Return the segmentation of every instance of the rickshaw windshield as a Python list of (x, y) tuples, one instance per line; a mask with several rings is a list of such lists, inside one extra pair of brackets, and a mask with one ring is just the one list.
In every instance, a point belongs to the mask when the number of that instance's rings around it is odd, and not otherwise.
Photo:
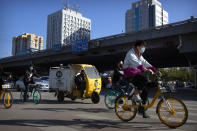
[(87, 74), (89, 78), (100, 78), (98, 71), (93, 67), (85, 67), (85, 71)]

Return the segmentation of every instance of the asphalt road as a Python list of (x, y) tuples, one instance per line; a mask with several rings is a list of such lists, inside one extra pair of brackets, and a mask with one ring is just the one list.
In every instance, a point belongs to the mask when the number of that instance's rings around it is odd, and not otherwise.
[(99, 104), (92, 104), (91, 99), (85, 100), (80, 100), (72, 101), (66, 98), (64, 103), (58, 103), (53, 93), (49, 93), (45, 92), (42, 93), (42, 102), (36, 106), (31, 100), (25, 103), (21, 103), (19, 100), (19, 92), (12, 92), (15, 99), (13, 106), (9, 109), (5, 109), (1, 103), (0, 108), (0, 131), (97, 131), (95, 130), (104, 131), (111, 131), (109, 130), (118, 131), (145, 131), (149, 130), (162, 131), (170, 130), (175, 131), (197, 131), (197, 91), (190, 91), (186, 90), (180, 92), (177, 97), (182, 98), (187, 107), (189, 111), (189, 117), (187, 123), (183, 126), (175, 129), (171, 129), (161, 123), (155, 112), (155, 107), (147, 111), (152, 118), (147, 119), (141, 118), (143, 117), (138, 114), (134, 120), (127, 122), (123, 122), (115, 115), (114, 110), (110, 110), (105, 107), (104, 102), (104, 97), (105, 96), (101, 95), (101, 100)]

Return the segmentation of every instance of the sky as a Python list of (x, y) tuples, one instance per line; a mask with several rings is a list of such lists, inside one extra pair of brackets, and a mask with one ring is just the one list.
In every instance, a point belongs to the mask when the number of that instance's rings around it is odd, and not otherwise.
[[(44, 38), (44, 49), (46, 46), (47, 18), (48, 15), (59, 10), (63, 8), (63, 4), (62, 4), (64, 0), (0, 0), (0, 58), (10, 56), (12, 51), (12, 39), (14, 36), (18, 36), (24, 33), (30, 33), (45, 37)], [(91, 32), (91, 39), (103, 37), (117, 34), (121, 33), (125, 31), (125, 14), (126, 10), (131, 8), (132, 3), (139, 0), (69, 0), (69, 6), (71, 9), (74, 3), (80, 7), (79, 12), (83, 14), (83, 16), (91, 19), (91, 25), (92, 23)], [(169, 23), (177, 22), (188, 19), (192, 16), (197, 17), (197, 0), (159, 0), (162, 4), (162, 8), (169, 13)]]

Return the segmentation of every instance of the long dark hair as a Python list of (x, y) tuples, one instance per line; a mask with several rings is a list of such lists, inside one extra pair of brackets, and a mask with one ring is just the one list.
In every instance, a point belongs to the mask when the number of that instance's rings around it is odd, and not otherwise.
[(0, 66), (0, 72), (3, 72), (3, 67), (1, 63)]
[(134, 46), (137, 47), (138, 46), (142, 46), (140, 45), (146, 46), (146, 42), (142, 40), (137, 40)]

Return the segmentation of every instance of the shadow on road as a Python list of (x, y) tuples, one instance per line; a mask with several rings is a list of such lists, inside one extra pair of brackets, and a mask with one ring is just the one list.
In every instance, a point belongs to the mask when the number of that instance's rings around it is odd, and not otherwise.
[[(85, 128), (92, 129), (99, 129), (108, 128), (125, 129), (143, 130), (146, 130), (151, 128), (151, 130), (169, 130), (169, 128), (164, 125), (158, 126), (158, 124), (162, 124), (158, 121), (159, 122), (153, 122), (149, 121), (145, 122), (130, 122), (129, 124), (124, 122), (118, 121), (101, 120), (87, 119), (82, 119), (64, 120), (56, 120), (52, 119), (40, 120), (31, 120), (29, 119), (25, 120), (18, 119), (14, 120), (0, 120), (0, 125), (19, 126), (26, 126), (37, 127), (41, 127), (60, 126), (66, 126), (68, 127), (79, 126), (83, 129), (87, 129)], [(187, 123), (188, 126), (196, 125), (196, 123)], [(180, 128), (182, 128), (181, 126)]]
[(54, 112), (69, 111), (80, 112), (95, 113), (99, 113), (106, 112), (104, 113), (111, 112), (112, 112), (112, 110), (100, 108), (22, 108), (25, 110), (33, 110), (48, 111), (56, 111)]
[[(59, 102), (56, 100), (49, 100), (43, 99), (45, 100), (40, 100), (42, 101), (38, 104), (93, 104), (91, 102), (89, 103), (81, 101), (82, 102), (69, 100), (64, 100), (64, 102)], [(21, 100), (19, 99), (14, 99), (13, 102), (13, 104), (22, 104), (25, 102), (21, 102)], [(34, 104), (33, 100), (31, 99), (26, 102), (25, 103), (30, 103)]]

